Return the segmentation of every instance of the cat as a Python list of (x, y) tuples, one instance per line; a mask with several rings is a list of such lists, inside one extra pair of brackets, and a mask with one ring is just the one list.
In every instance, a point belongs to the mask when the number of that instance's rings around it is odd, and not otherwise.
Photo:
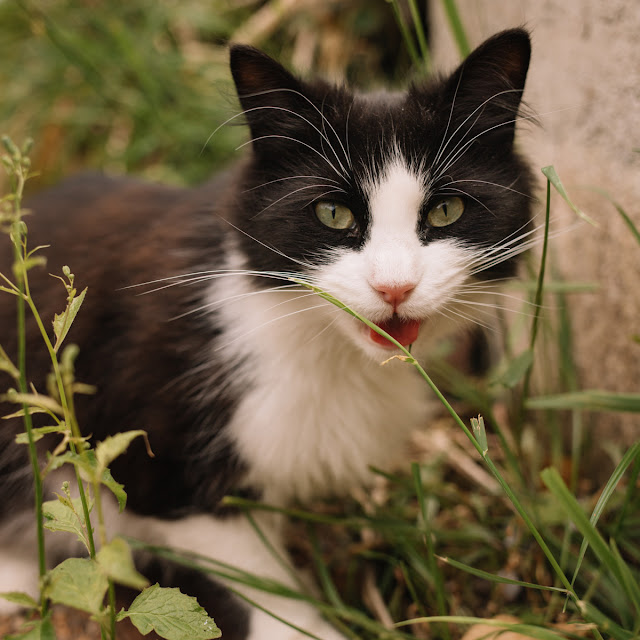
[[(198, 188), (186, 189), (94, 174), (76, 176), (28, 201), (29, 246), (46, 245), (47, 268), (31, 270), (32, 294), (44, 318), (51, 319), (61, 304), (50, 275), (68, 264), (89, 293), (67, 339), (81, 347), (75, 373), (79, 380), (97, 386), (97, 395), (77, 398), (80, 423), (96, 442), (119, 430), (146, 429), (155, 457), (148, 456), (140, 440), (112, 465), (113, 474), (129, 494), (126, 512), (108, 521), (132, 536), (209, 555), (291, 586), (292, 578), (265, 547), (243, 514), (219, 509), (220, 498), (233, 491), (277, 506), (342, 492), (371, 481), (371, 466), (386, 470), (405, 459), (407, 438), (414, 430), (427, 427), (436, 403), (414, 368), (396, 359), (379, 366), (398, 350), (385, 338), (300, 283), (304, 281), (332, 295), (379, 326), (425, 363), (438, 342), (486, 319), (486, 309), (499, 282), (516, 274), (517, 258), (531, 242), (532, 174), (513, 143), (530, 56), (528, 32), (516, 28), (496, 35), (475, 49), (454, 72), (399, 92), (362, 93), (319, 80), (303, 81), (257, 49), (238, 44), (230, 48), (230, 67), (250, 136), (250, 152), (237, 164)], [(36, 590), (35, 542), (17, 529), (32, 520), (30, 478), (26, 447), (12, 443), (22, 424), (14, 419), (0, 429), (1, 590)], [(300, 639), (305, 636), (231, 593), (224, 585), (183, 568), (144, 558), (140, 569), (152, 579), (195, 595), (230, 640)], [(343, 639), (310, 605), (245, 588), (243, 593), (266, 609), (325, 640)], [(28, 324), (29, 377), (42, 390), (50, 363), (32, 324)], [(9, 354), (15, 353), (13, 304), (0, 304), (1, 343)], [(278, 517), (255, 514), (274, 547), (285, 556)], [(0, 269), (10, 274), (9, 250), (3, 252)], [(49, 494), (60, 487), (51, 480), (46, 487)], [(16, 410), (5, 402), (3, 414)]]

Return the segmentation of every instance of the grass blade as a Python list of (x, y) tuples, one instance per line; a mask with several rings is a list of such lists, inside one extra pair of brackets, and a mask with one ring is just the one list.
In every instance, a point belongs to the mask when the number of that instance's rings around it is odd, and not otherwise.
[(627, 574), (628, 570), (625, 564), (609, 547), (601, 535), (587, 517), (584, 511), (566, 486), (557, 470), (553, 468), (547, 468), (540, 474), (545, 485), (561, 504), (577, 528), (587, 541), (602, 564), (613, 576), (621, 589), (640, 615), (640, 586), (633, 580), (629, 583)]
[(443, 4), (449, 23), (452, 32), (461, 57), (466, 58), (471, 51), (470, 45), (456, 5), (455, 0), (443, 0)]
[(640, 412), (640, 394), (610, 392), (598, 390), (587, 390), (570, 393), (528, 398), (525, 402), (525, 407), (529, 409), (552, 409), (556, 410), (573, 409), (600, 411), (631, 412)]

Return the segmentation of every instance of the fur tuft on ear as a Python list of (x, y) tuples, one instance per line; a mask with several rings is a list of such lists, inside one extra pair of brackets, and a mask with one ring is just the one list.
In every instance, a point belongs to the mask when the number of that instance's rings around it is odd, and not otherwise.
[(254, 141), (254, 150), (265, 145), (255, 143), (262, 140), (268, 146), (268, 138), (276, 133), (283, 135), (291, 134), (302, 122), (302, 115), (309, 110), (309, 102), (305, 95), (304, 84), (282, 66), (267, 55), (252, 47), (244, 45), (233, 45), (230, 51), (230, 66), (237, 93)]
[(300, 89), (300, 82), (280, 64), (259, 50), (247, 45), (237, 45), (231, 45), (230, 54), (230, 67), (239, 98), (244, 106), (244, 101), (250, 101), (253, 96), (278, 89), (286, 89), (295, 91)]
[(485, 127), (494, 122), (496, 135), (502, 135), (507, 141), (512, 141), (515, 127), (515, 122), (520, 106), (530, 60), (531, 48), (529, 34), (523, 29), (511, 29), (497, 34), (483, 43), (471, 53), (451, 76), (448, 82), (449, 90), (456, 112), (463, 117), (482, 115)]

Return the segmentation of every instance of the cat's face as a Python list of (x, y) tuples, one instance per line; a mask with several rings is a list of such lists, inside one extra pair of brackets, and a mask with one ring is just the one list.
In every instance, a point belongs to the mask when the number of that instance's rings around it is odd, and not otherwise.
[[(451, 77), (404, 93), (357, 94), (322, 83), (304, 84), (267, 57), (243, 46), (232, 50), (232, 69), (252, 135), (253, 155), (236, 223), (243, 232), (240, 239), (251, 270), (300, 275), (372, 321), (404, 345), (419, 344), (469, 319), (480, 319), (486, 312), (480, 300), (491, 287), (485, 283), (513, 275), (514, 257), (527, 242), (530, 213), (530, 174), (513, 147), (514, 128), (529, 60), (529, 38), (523, 31), (511, 31), (494, 38), (477, 49)], [(394, 345), (345, 313), (325, 313), (325, 319), (377, 359), (386, 354)]]

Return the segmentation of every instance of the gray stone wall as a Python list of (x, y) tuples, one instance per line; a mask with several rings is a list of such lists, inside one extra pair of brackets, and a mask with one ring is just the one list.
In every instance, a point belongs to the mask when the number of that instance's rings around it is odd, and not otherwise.
[[(565, 279), (599, 283), (599, 291), (587, 294), (571, 294), (570, 303), (582, 387), (640, 392), (640, 344), (632, 338), (640, 334), (640, 248), (610, 202), (593, 189), (605, 189), (640, 227), (640, 0), (458, 0), (458, 6), (473, 47), (494, 32), (514, 26), (525, 26), (532, 31), (533, 53), (525, 99), (539, 116), (541, 127), (524, 126), (519, 140), (537, 167), (553, 164), (575, 202), (597, 222), (597, 228), (584, 223), (553, 241), (554, 257)], [(592, 435), (596, 438), (628, 442), (640, 438), (640, 416), (601, 415), (594, 420)], [(450, 68), (459, 60), (440, 2), (431, 2), (436, 66)], [(575, 223), (576, 216), (555, 197), (552, 210), (559, 228)], [(544, 197), (543, 178), (539, 196)]]

